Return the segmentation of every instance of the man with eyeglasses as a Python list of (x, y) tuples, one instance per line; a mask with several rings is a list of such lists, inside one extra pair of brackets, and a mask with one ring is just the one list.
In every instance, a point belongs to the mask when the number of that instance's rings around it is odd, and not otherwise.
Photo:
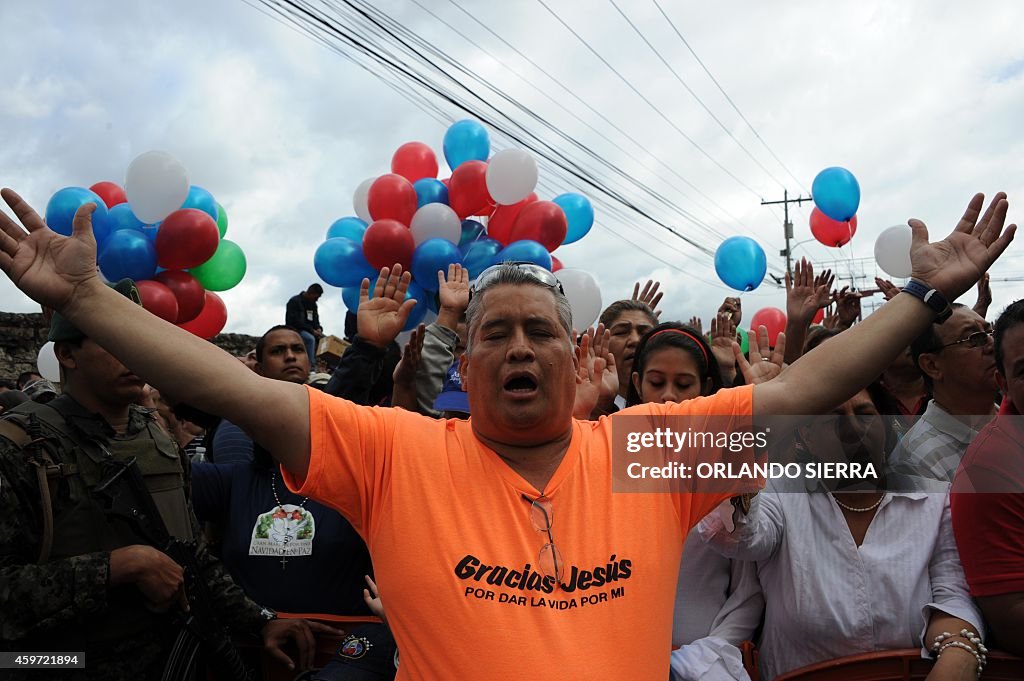
[(954, 304), (952, 315), (944, 324), (931, 324), (911, 345), (911, 354), (924, 375), (925, 383), (932, 397), (920, 419), (910, 428), (890, 455), (890, 463), (897, 472), (925, 479), (951, 482), (966, 448), (977, 434), (996, 414), (995, 397), (998, 391), (994, 350), (991, 325), (972, 309), (960, 304)]
[[(468, 344), (460, 366), (472, 413), (470, 421), (435, 421), (398, 409), (365, 408), (297, 385), (259, 378), (227, 354), (110, 293), (97, 277), (89, 205), (78, 210), (72, 237), (57, 236), (17, 194), (5, 188), (2, 195), (25, 227), (0, 214), (0, 267), (25, 294), (63, 313), (149, 383), (240, 425), (282, 464), (292, 490), (331, 505), (347, 517), (369, 544), (383, 603), (402, 654), (400, 679), (621, 679), (662, 681), (668, 674), (673, 599), (683, 538), (700, 518), (730, 494), (612, 494), (611, 426), (619, 415), (593, 422), (572, 419), (577, 382), (585, 380), (574, 348), (568, 304), (555, 279), (532, 267), (506, 266), (480, 276), (467, 312)], [(1012, 241), (1014, 226), (1003, 230), (1008, 203), (999, 193), (982, 216), (984, 196), (976, 195), (951, 236), (930, 245), (925, 224), (913, 220), (912, 261), (917, 282), (854, 328), (812, 352), (767, 383), (721, 391), (714, 396), (672, 405), (645, 404), (625, 411), (625, 415), (723, 415), (740, 424), (754, 415), (824, 413), (865, 386), (947, 306), (975, 283)], [(364, 279), (359, 312), (373, 341), (402, 327), (416, 301), (404, 300), (410, 277), (398, 267), (382, 270), (372, 300)]]

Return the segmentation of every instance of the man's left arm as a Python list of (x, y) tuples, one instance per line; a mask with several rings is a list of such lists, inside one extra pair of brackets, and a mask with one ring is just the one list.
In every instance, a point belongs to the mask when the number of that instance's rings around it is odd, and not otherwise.
[[(783, 371), (777, 379), (757, 387), (753, 406), (755, 415), (806, 415), (824, 413), (849, 398), (881, 374), (894, 358), (916, 338), (934, 319), (936, 312), (905, 290), (859, 324), (830, 340), (826, 347), (817, 348)], [(1015, 232), (1015, 224), (1003, 230), (1008, 204), (1003, 193), (998, 193), (979, 221), (984, 198), (981, 194), (975, 196), (955, 229), (945, 240), (929, 244), (927, 227), (919, 220), (911, 220), (912, 237), (911, 256), (914, 278), (953, 301), (975, 284), (1009, 244)]]

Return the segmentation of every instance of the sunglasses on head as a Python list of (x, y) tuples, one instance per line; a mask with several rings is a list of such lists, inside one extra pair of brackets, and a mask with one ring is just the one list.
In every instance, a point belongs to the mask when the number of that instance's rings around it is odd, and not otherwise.
[(564, 295), (564, 290), (560, 281), (552, 272), (537, 264), (528, 262), (507, 262), (490, 266), (479, 275), (470, 290), (470, 294), (481, 292), (497, 279), (502, 269), (515, 269), (527, 275), (538, 282), (553, 289)]

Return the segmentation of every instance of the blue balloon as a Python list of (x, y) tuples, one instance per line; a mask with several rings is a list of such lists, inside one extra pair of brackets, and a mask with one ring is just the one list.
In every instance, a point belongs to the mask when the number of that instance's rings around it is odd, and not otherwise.
[(443, 152), (449, 166), (453, 171), (464, 162), (471, 160), (487, 161), (490, 153), (490, 145), (489, 136), (485, 127), (475, 120), (463, 120), (455, 123), (446, 131), (443, 142)]
[(841, 167), (831, 167), (823, 170), (815, 177), (812, 186), (813, 201), (822, 213), (834, 220), (845, 222), (851, 220), (856, 214), (859, 207), (860, 197), (860, 190), (859, 183), (851, 172)]
[[(356, 313), (359, 305), (360, 295), (360, 286), (348, 287), (342, 289), (342, 299), (348, 310), (353, 313)], [(371, 298), (372, 293), (377, 277), (371, 277), (370, 288)]]
[(460, 249), (464, 249), (467, 245), (480, 238), (485, 234), (486, 230), (485, 226), (481, 223), (475, 220), (467, 220), (462, 221), (461, 225), (462, 229), (461, 237), (458, 245)]
[(121, 203), (108, 210), (108, 223), (112, 232), (123, 229), (129, 229), (142, 233), (145, 226), (133, 213), (128, 203)]
[(413, 187), (417, 195), (417, 208), (421, 207), (429, 203), (440, 203), (448, 205), (449, 201), (448, 192), (448, 188), (439, 180), (432, 178), (422, 178), (413, 183)]
[(157, 266), (157, 255), (155, 245), (143, 233), (129, 229), (117, 231), (111, 235), (99, 255), (98, 262), (104, 277), (110, 281), (117, 281), (123, 278), (129, 278), (136, 281), (151, 279), (155, 275)]
[(439, 238), (432, 238), (420, 244), (413, 253), (410, 270), (416, 283), (426, 291), (438, 291), (438, 271), (443, 271), (447, 274), (449, 265), (455, 263), (462, 263), (462, 255), (457, 246), (446, 240)]
[(151, 225), (143, 225), (142, 232), (151, 242), (155, 242), (155, 239), (160, 226), (162, 223), (162, 221)]
[(492, 265), (496, 256), (501, 252), (503, 245), (496, 240), (486, 236), (482, 236), (463, 250), (463, 267), (467, 269), (471, 280), (476, 278), (483, 270)]
[(79, 207), (88, 203), (97, 204), (92, 216), (93, 230), (98, 243), (105, 240), (110, 231), (108, 220), (108, 210), (103, 200), (96, 194), (88, 189), (80, 187), (66, 187), (57, 191), (50, 199), (46, 207), (45, 220), (50, 229), (65, 236), (71, 236), (73, 227), (73, 219)]
[(376, 272), (365, 259), (361, 244), (350, 239), (338, 237), (329, 239), (319, 246), (314, 255), (314, 267), (319, 277), (327, 284), (344, 288), (358, 286), (363, 279), (368, 277), (373, 278)]
[(573, 243), (583, 238), (590, 230), (594, 221), (594, 211), (589, 199), (577, 193), (566, 193), (556, 197), (551, 201), (560, 206), (567, 217), (568, 226), (567, 233), (562, 245)]
[(200, 210), (208, 214), (217, 222), (218, 215), (217, 203), (210, 192), (198, 186), (190, 185), (188, 195), (181, 208), (191, 208)]
[(553, 264), (551, 256), (546, 247), (536, 241), (528, 240), (522, 240), (511, 243), (495, 257), (494, 264), (506, 262), (530, 262), (551, 270)]
[(368, 227), (367, 223), (358, 217), (348, 216), (336, 220), (328, 229), (326, 239), (339, 238), (347, 238), (361, 244), (362, 243), (363, 235)]
[(720, 245), (715, 254), (715, 268), (718, 275), (723, 282), (729, 286), (740, 291), (750, 291), (756, 289), (764, 279), (767, 269), (767, 262), (765, 253), (760, 245), (751, 238), (742, 236), (735, 236), (727, 239)]
[(413, 298), (416, 300), (416, 304), (411, 312), (402, 331), (410, 331), (416, 327), (424, 318), (429, 308), (428, 301), (430, 294), (414, 282), (411, 282), (406, 295), (406, 300)]

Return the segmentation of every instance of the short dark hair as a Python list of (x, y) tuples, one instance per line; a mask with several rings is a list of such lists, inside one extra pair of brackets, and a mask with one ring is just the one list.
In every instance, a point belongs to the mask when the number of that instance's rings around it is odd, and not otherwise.
[(306, 292), (308, 293), (323, 294), (324, 290), (322, 286), (318, 283), (313, 283), (307, 288)]
[[(269, 335), (277, 331), (284, 330), (293, 332), (301, 338), (301, 335), (298, 329), (288, 325), (275, 325), (266, 331), (258, 340), (255, 347), (255, 351), (257, 362), (263, 362), (263, 352), (266, 344), (266, 340)], [(305, 350), (305, 344), (303, 343), (304, 352)]]
[(20, 390), (37, 378), (42, 378), (41, 374), (35, 371), (28, 371), (20, 373), (16, 380), (16, 387)]
[[(919, 358), (923, 354), (936, 352), (941, 349), (941, 342), (937, 333), (938, 324), (933, 322), (913, 341), (910, 347), (911, 349), (912, 360), (915, 366), (920, 367)], [(933, 389), (933, 382), (930, 376), (922, 370), (925, 384), (929, 392)], [(954, 310), (966, 307), (963, 303), (953, 303), (951, 306)]]
[(17, 390), (18, 388), (16, 382), (8, 379), (0, 379), (0, 388), (5, 388), (8, 390)]
[[(719, 365), (706, 339), (695, 328), (675, 322), (667, 322), (655, 326), (642, 337), (637, 345), (633, 362), (633, 371), (642, 377), (648, 357), (655, 351), (669, 347), (682, 350), (692, 356), (698, 368), (702, 395), (714, 394), (724, 386)], [(635, 384), (630, 380), (626, 400), (629, 407), (643, 402)], [(712, 383), (709, 392), (705, 388), (709, 378)]]
[(605, 328), (609, 328), (619, 316), (625, 312), (630, 311), (636, 311), (641, 312), (647, 315), (652, 325), (658, 325), (658, 319), (653, 310), (644, 302), (637, 300), (625, 299), (611, 303), (601, 314), (599, 318), (599, 323), (604, 324)]
[(1003, 364), (1004, 356), (1003, 340), (1006, 332), (1017, 325), (1024, 324), (1024, 299), (1020, 299), (1009, 305), (1000, 315), (996, 322), (994, 329), (994, 353), (998, 372), (1004, 376), (1006, 375)]

